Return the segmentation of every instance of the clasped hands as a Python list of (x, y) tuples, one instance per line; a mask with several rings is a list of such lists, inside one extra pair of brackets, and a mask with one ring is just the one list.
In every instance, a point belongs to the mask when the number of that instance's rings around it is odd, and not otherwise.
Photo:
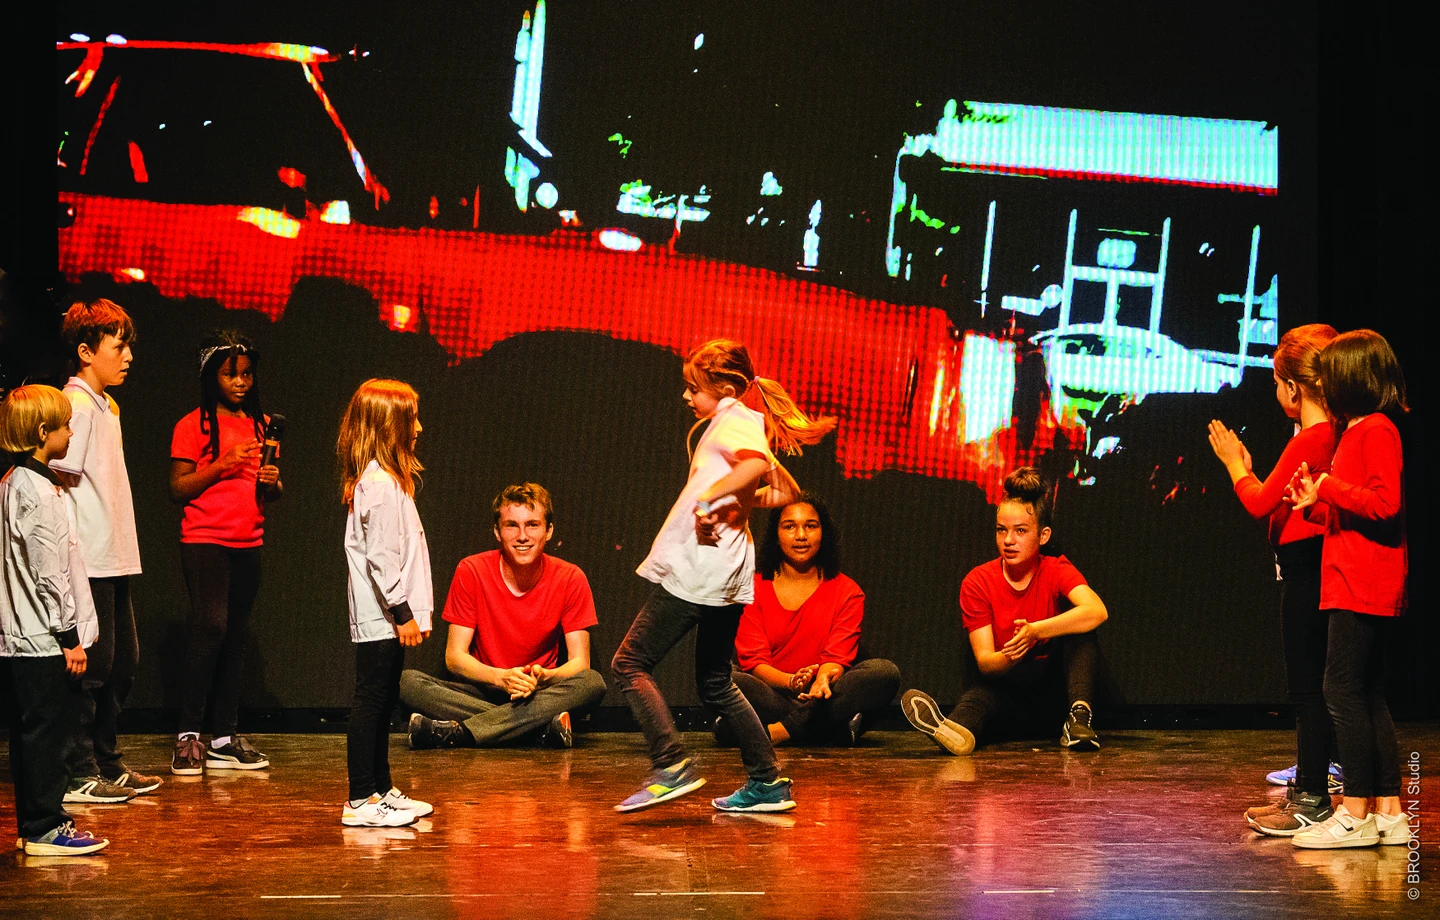
[(820, 665), (812, 664), (801, 668), (790, 677), (789, 688), (793, 691), (799, 691), (798, 699), (803, 700), (826, 699), (832, 697), (831, 683), (836, 675), (832, 669), (822, 669)]
[(536, 663), (522, 667), (504, 669), (501, 673), (501, 688), (507, 692), (512, 701), (529, 697), (536, 691), (550, 684), (554, 680), (555, 669), (548, 669)]
[(1014, 633), (1012, 637), (999, 651), (1014, 663), (1022, 660), (1037, 643), (1043, 640), (1035, 625), (1024, 619), (1015, 619), (1014, 624)]

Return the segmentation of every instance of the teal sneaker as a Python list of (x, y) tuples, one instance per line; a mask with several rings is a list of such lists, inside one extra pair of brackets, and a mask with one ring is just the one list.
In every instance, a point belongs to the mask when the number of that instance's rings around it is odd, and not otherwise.
[(693, 759), (688, 758), (675, 765), (653, 771), (643, 787), (613, 808), (618, 812), (631, 812), (666, 802), (693, 791), (705, 785), (706, 780), (699, 775)]
[(796, 807), (796, 803), (791, 796), (791, 780), (781, 777), (770, 783), (762, 783), (751, 780), (738, 790), (727, 797), (713, 799), (712, 804), (716, 809), (726, 812), (781, 812), (790, 810)]

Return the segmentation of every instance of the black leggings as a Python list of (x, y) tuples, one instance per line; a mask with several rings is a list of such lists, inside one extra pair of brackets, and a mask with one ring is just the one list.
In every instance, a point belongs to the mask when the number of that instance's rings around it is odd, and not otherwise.
[(201, 732), (207, 701), (213, 689), (212, 729), (215, 737), (231, 736), (236, 730), (245, 649), (251, 615), (261, 578), (260, 548), (237, 549), (208, 543), (181, 543), (181, 561), (190, 600), (190, 612), (179, 732)]
[(1384, 644), (1394, 617), (1362, 614), (1344, 610), (1328, 610), (1328, 654), (1324, 676), (1324, 693), (1338, 742), (1346, 795), (1356, 797), (1386, 797), (1399, 795), (1401, 783), (1398, 748), (1393, 722), (1384, 696), (1383, 675)]
[(1334, 745), (1334, 733), (1323, 690), (1329, 626), (1328, 617), (1319, 611), (1320, 583), (1320, 561), (1323, 538), (1317, 537), (1278, 546), (1276, 552), (1282, 579), (1282, 634), (1288, 695), (1296, 710), (1297, 769), (1295, 785), (1300, 792), (1323, 796), (1327, 795), (1327, 772)]
[(403, 665), (403, 651), (397, 638), (355, 643), (355, 679), (353, 700), (347, 728), (347, 759), (350, 801), (362, 800), (377, 792), (383, 795), (393, 787), (390, 772), (388, 748), (391, 716), (398, 702), (400, 677)]
[(1047, 642), (1048, 656), (1042, 659), (1027, 657), (998, 677), (981, 676), (977, 684), (965, 691), (949, 719), (966, 727), (979, 739), (988, 721), (995, 717), (1010, 719), (1040, 715), (1051, 703), (1051, 698), (1064, 694), (1070, 704), (1082, 700), (1094, 706), (1100, 663), (1100, 652), (1095, 633), (1091, 632), (1065, 635)]
[(780, 723), (795, 741), (826, 742), (845, 740), (848, 721), (857, 714), (878, 712), (891, 703), (899, 687), (900, 675), (898, 668), (889, 660), (872, 658), (857, 662), (834, 681), (830, 699), (799, 701), (797, 691), (775, 689), (753, 674), (736, 669), (732, 678), (765, 725)]

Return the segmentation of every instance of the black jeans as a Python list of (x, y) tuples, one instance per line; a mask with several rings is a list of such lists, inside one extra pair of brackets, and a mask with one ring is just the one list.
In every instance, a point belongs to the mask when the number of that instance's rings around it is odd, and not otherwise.
[(62, 805), (70, 777), (64, 766), (68, 748), (72, 743), (79, 712), (80, 683), (68, 678), (63, 655), (50, 656), (0, 658), (0, 704), (9, 716), (10, 768), (15, 790), (15, 806), (18, 835), (23, 838), (39, 837), (71, 819)]
[(832, 683), (832, 696), (828, 699), (800, 701), (797, 691), (775, 689), (751, 673), (735, 669), (732, 674), (735, 683), (765, 725), (780, 723), (793, 740), (819, 742), (843, 741), (849, 720), (857, 714), (879, 711), (891, 703), (899, 687), (900, 675), (898, 668), (889, 660), (873, 658), (857, 662)]
[(261, 581), (260, 548), (235, 549), (215, 544), (181, 543), (181, 560), (190, 602), (190, 611), (179, 732), (201, 732), (207, 701), (213, 688), (212, 730), (215, 737), (232, 736), (236, 731), (243, 665), (251, 615)]
[(1091, 632), (1058, 637), (1047, 642), (1048, 656), (1042, 659), (1027, 657), (999, 677), (981, 675), (977, 684), (965, 691), (949, 718), (967, 728), (979, 739), (987, 722), (995, 717), (1033, 716), (1051, 706), (1050, 697), (1064, 693), (1070, 704), (1082, 700), (1094, 705), (1100, 655), (1095, 633)]
[(1398, 747), (1393, 722), (1385, 698), (1383, 684), (1384, 644), (1394, 618), (1356, 613), (1344, 610), (1328, 610), (1328, 651), (1324, 677), (1324, 695), (1334, 726), (1347, 796), (1368, 797), (1399, 796), (1401, 784)]
[(403, 651), (397, 638), (355, 643), (355, 680), (353, 700), (347, 728), (347, 763), (349, 779), (349, 796), (352, 801), (364, 799), (377, 792), (383, 795), (393, 787), (389, 764), (389, 727), (393, 711), (398, 702), (400, 676), (403, 664)]
[(697, 690), (703, 704), (722, 715), (735, 735), (748, 776), (757, 782), (774, 782), (779, 772), (769, 734), (731, 678), (731, 656), (743, 606), (738, 604), (719, 607), (699, 605), (680, 599), (657, 586), (635, 619), (611, 662), (613, 673), (649, 744), (652, 764), (657, 769), (671, 766), (686, 758), (669, 708), (653, 679), (654, 670), (669, 651), (694, 628), (696, 632), (695, 658)]
[(117, 742), (117, 720), (132, 686), (139, 657), (139, 647), (131, 596), (130, 576), (88, 579), (98, 619), (98, 638), (87, 652), (87, 669), (84, 675), (79, 717), (75, 722), (76, 736), (67, 763), (71, 777), (103, 776), (113, 779), (125, 772)]
[(1323, 691), (1329, 627), (1328, 617), (1319, 611), (1321, 550), (1324, 538), (1317, 537), (1278, 546), (1276, 552), (1282, 579), (1282, 634), (1288, 695), (1296, 710), (1297, 769), (1295, 785), (1300, 792), (1327, 796), (1328, 768), (1334, 745), (1334, 734)]

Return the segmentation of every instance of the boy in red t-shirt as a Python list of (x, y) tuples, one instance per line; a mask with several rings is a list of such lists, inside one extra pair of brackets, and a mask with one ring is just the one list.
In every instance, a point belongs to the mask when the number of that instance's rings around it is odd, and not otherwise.
[(1063, 678), (1070, 705), (1059, 742), (1074, 750), (1097, 750), (1100, 742), (1092, 727), (1092, 703), (1099, 666), (1099, 649), (1093, 631), (1109, 617), (1105, 605), (1067, 558), (1042, 556), (1039, 549), (1051, 538), (1049, 492), (1037, 469), (1026, 467), (1013, 471), (1005, 480), (1006, 497), (997, 505), (995, 531), (1000, 557), (973, 569), (962, 582), (959, 605), (980, 674), (978, 683), (967, 690), (947, 719), (932, 697), (915, 689), (902, 696), (902, 708), (909, 721), (944, 749), (958, 755), (970, 754), (987, 721), (996, 716), (1009, 718), (1044, 706), (1052, 686)]
[[(598, 623), (586, 575), (575, 565), (544, 554), (553, 529), (550, 493), (534, 482), (506, 487), (493, 502), (496, 538), (501, 548), (467, 557), (459, 564), (447, 596), (443, 617), (449, 624), (445, 663), (454, 680), (443, 680), (417, 670), (405, 670), (400, 677), (401, 702), (414, 710), (408, 726), (412, 748), (492, 746), (536, 734), (545, 746), (572, 747), (572, 714), (597, 706), (607, 690), (600, 674), (590, 666), (589, 628)], [(567, 652), (565, 664), (559, 661), (562, 638)]]

